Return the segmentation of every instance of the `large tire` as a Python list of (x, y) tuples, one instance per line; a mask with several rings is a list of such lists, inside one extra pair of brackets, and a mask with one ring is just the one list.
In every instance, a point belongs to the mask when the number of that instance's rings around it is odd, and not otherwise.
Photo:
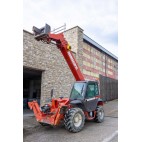
[(79, 108), (72, 108), (70, 109), (69, 109), (65, 115), (64, 120), (64, 124), (66, 129), (71, 132), (75, 132), (74, 133), (78, 132), (82, 130), (84, 126), (85, 118), (84, 112)]
[(102, 106), (98, 106), (96, 112), (95, 122), (100, 123), (104, 121), (104, 111)]

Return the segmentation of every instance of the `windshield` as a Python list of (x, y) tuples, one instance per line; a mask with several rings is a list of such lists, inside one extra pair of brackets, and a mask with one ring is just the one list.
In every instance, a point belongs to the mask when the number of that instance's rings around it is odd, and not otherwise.
[(72, 89), (70, 97), (72, 99), (83, 99), (82, 93), (83, 91), (83, 89), (85, 85), (85, 83), (75, 83)]

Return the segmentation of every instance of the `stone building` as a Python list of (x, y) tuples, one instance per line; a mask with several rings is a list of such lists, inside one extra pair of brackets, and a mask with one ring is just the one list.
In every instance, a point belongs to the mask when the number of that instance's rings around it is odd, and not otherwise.
[[(33, 34), (23, 30), (23, 88), (24, 108), (27, 108), (27, 101), (37, 98), (39, 102), (42, 106), (50, 96), (51, 89), (54, 89), (54, 94), (56, 97), (63, 96), (69, 96), (72, 84), (75, 80), (65, 60), (60, 52), (60, 50), (56, 48), (55, 44), (46, 44), (35, 40)], [(101, 46), (84, 34), (82, 29), (80, 27), (76, 26), (64, 32), (64, 36), (71, 46), (73, 54), (78, 62), (80, 68), (86, 79), (94, 79), (99, 78), (99, 74), (116, 79), (117, 79), (118, 75), (118, 58)]]

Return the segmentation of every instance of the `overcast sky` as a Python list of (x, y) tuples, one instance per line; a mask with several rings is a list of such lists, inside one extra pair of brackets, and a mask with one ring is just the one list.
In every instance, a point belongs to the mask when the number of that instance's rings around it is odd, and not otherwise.
[(28, 30), (26, 31), (32, 32), (32, 27), (33, 25), (39, 27), (39, 28), (45, 25), (45, 23), (49, 24), (52, 30), (53, 29), (59, 27), (65, 24), (66, 22), (66, 29), (68, 29), (78, 25), (80, 27), (84, 30), (84, 34), (85, 34), (102, 46), (108, 50), (115, 55), (118, 56), (118, 32), (117, 28), (118, 24), (117, 25), (118, 11), (118, 0), (23, 0), (23, 29)]

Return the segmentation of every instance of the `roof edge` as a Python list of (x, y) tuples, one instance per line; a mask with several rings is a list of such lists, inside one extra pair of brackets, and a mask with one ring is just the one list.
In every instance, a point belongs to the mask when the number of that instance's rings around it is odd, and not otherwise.
[(23, 32), (30, 33), (28, 34), (34, 35), (34, 34), (24, 29), (23, 28)]
[(83, 39), (90, 43), (96, 47), (104, 52), (113, 58), (117, 60), (118, 60), (118, 57), (113, 54), (109, 51), (96, 42), (89, 37), (85, 34), (83, 34)]

